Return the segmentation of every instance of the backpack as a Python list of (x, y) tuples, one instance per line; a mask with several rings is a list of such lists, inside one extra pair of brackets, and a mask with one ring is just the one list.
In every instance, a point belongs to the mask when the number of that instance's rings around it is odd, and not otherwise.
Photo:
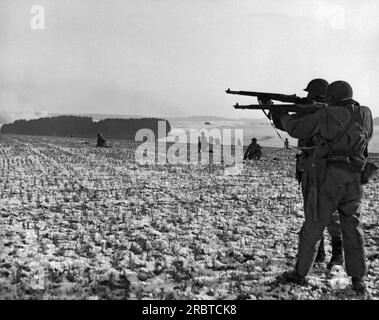
[[(351, 117), (349, 122), (341, 132), (331, 141), (327, 141), (326, 139), (322, 139), (316, 147), (315, 153), (318, 158), (326, 158), (328, 165), (337, 165), (353, 172), (361, 172), (361, 183), (366, 184), (373, 176), (378, 168), (375, 164), (367, 161), (368, 155), (368, 149), (369, 135), (363, 124), (363, 120), (361, 114), (361, 107), (357, 106), (353, 106), (353, 108), (346, 109), (350, 112)], [(348, 131), (349, 135), (354, 137), (354, 143), (349, 150), (343, 151), (335, 150), (337, 143)]]

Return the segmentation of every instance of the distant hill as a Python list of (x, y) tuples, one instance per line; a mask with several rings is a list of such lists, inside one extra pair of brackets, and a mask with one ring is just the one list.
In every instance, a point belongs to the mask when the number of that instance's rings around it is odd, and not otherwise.
[(187, 117), (168, 117), (166, 118), (172, 121), (194, 121), (205, 122), (224, 121), (228, 121), (239, 122), (244, 121), (242, 122), (256, 123), (260, 123), (265, 122), (263, 123), (269, 122), (267, 118), (229, 118), (225, 117), (209, 116), (191, 116)]
[[(235, 121), (258, 122), (268, 122), (268, 119), (264, 117), (260, 118), (250, 118), (246, 117), (242, 118), (234, 118), (222, 117), (210, 115), (193, 115), (195, 116), (181, 117), (163, 117), (168, 120), (181, 121), (198, 121), (202, 122), (209, 121)], [(144, 116), (133, 115), (107, 114), (69, 114), (73, 116), (86, 117), (91, 117), (95, 121), (107, 119), (112, 119), (116, 118), (125, 119), (129, 119), (134, 118), (132, 119), (144, 118)], [(54, 117), (59, 116), (63, 116), (63, 114), (52, 113), (48, 115)]]
[(230, 118), (215, 116), (209, 116), (197, 115), (197, 116), (179, 117), (169, 117), (169, 119), (173, 119), (179, 121), (228, 121), (232, 120)]
[(162, 134), (167, 135), (171, 128), (170, 124), (167, 120), (154, 118), (126, 119), (106, 119), (96, 122), (90, 117), (66, 116), (59, 116), (57, 117), (51, 117), (28, 120), (18, 120), (10, 124), (4, 124), (1, 128), (0, 133), (6, 133), (28, 135), (53, 136), (68, 137), (94, 138), (100, 131), (106, 139), (121, 139), (134, 140), (137, 131), (141, 129), (149, 129), (153, 131), (157, 139), (158, 137), (158, 125), (159, 121), (166, 121), (166, 132)]
[(51, 117), (67, 116), (84, 117), (89, 117), (93, 119), (93, 121), (96, 121), (108, 119), (139, 119), (146, 118), (146, 116), (131, 115), (111, 114), (64, 114), (52, 113), (48, 115)]

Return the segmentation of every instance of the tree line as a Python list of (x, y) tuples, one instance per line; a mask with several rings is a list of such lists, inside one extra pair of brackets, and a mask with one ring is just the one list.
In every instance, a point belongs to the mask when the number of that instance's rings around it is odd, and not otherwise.
[(155, 118), (105, 119), (94, 123), (92, 117), (72, 116), (58, 116), (28, 120), (17, 120), (9, 124), (4, 124), (1, 128), (0, 132), (6, 134), (36, 135), (45, 136), (70, 137), (93, 138), (97, 133), (101, 133), (107, 139), (120, 139), (135, 140), (136, 132), (141, 129), (151, 129), (154, 133), (155, 137), (158, 137), (158, 125), (159, 121), (166, 121), (166, 137), (171, 128), (170, 124), (167, 120)]

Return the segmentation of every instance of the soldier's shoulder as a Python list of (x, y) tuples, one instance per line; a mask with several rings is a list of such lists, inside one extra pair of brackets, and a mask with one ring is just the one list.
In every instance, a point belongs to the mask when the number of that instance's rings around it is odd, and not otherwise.
[(345, 106), (340, 105), (337, 105), (333, 106), (327, 106), (326, 108), (322, 109), (325, 113), (326, 114), (328, 114), (348, 116), (350, 115), (352, 110), (351, 106), (343, 105)]
[(369, 114), (371, 114), (371, 109), (367, 106), (360, 106), (360, 108), (362, 111), (363, 112)]
[(360, 116), (363, 121), (367, 126), (372, 127), (373, 125), (373, 117), (370, 108), (366, 106), (360, 106)]

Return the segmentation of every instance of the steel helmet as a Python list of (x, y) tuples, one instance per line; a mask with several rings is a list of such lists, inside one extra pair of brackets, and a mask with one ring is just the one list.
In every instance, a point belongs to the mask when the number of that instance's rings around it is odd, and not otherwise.
[(351, 85), (345, 81), (340, 80), (332, 83), (329, 86), (326, 93), (326, 98), (328, 102), (334, 102), (347, 100), (353, 98), (353, 91)]
[(324, 98), (329, 84), (325, 79), (319, 78), (317, 78), (310, 81), (304, 91), (306, 91), (313, 94), (314, 96), (318, 97), (322, 97)]

